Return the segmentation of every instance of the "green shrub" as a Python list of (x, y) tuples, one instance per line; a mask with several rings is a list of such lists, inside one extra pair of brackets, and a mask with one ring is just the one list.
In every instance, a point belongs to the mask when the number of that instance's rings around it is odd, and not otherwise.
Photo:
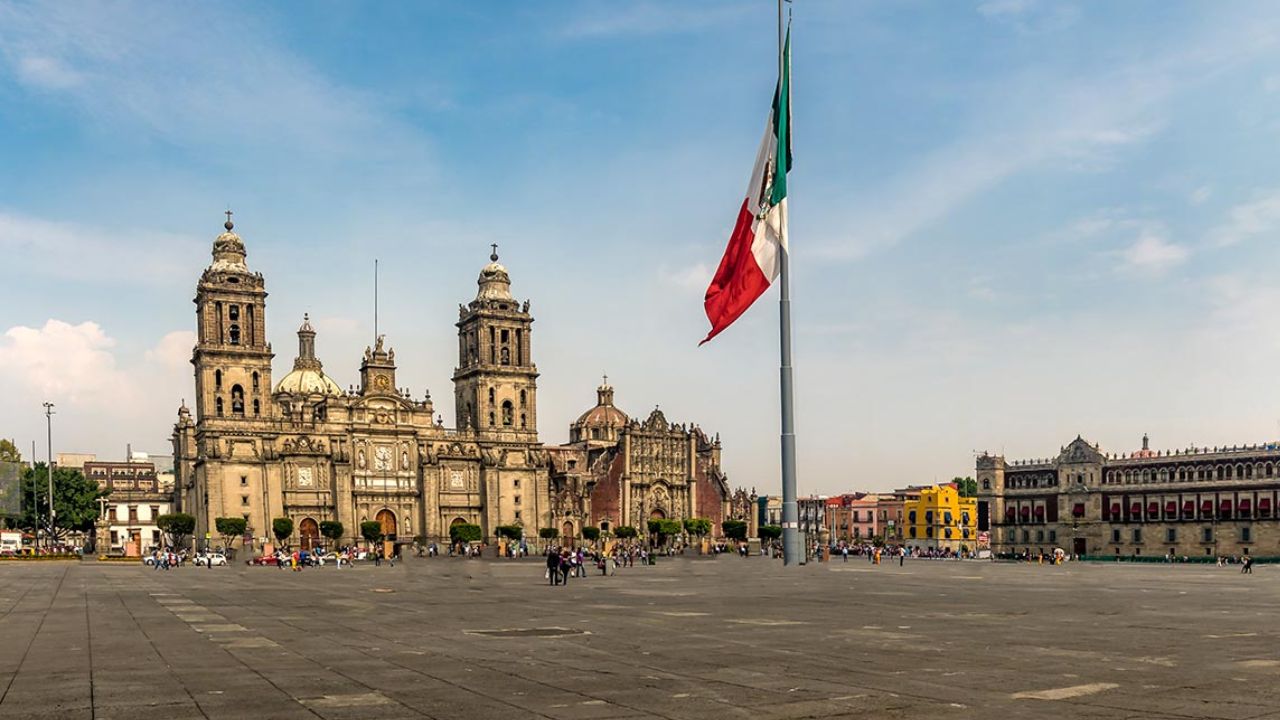
[(614, 528), (614, 535), (620, 539), (633, 539), (637, 537), (639, 533), (634, 526), (618, 526)]
[(777, 525), (764, 525), (759, 528), (759, 535), (761, 539), (768, 540), (776, 540), (782, 536), (782, 528)]
[(495, 534), (499, 537), (514, 541), (520, 540), (523, 536), (524, 531), (522, 527), (518, 525), (502, 525), (495, 528)]
[(747, 536), (748, 526), (746, 522), (739, 520), (733, 520), (731, 519), (722, 521), (722, 529), (725, 536), (730, 539), (740, 541), (745, 541)]
[(450, 537), (453, 542), (475, 542), (481, 540), (482, 536), (482, 532), (479, 525), (462, 523), (450, 527)]
[(272, 521), (272, 531), (278, 543), (284, 545), (287, 539), (292, 535), (294, 524), (290, 518), (274, 518)]
[(319, 529), (322, 536), (335, 543), (344, 535), (345, 529), (342, 523), (338, 521), (328, 520), (319, 522)]
[(375, 520), (367, 520), (360, 523), (360, 530), (362, 538), (368, 542), (373, 543), (383, 538), (382, 526), (380, 522)]
[(594, 526), (584, 526), (582, 530), (582, 534), (585, 539), (592, 542), (596, 541), (600, 536), (601, 532), (599, 528)]
[(559, 532), (556, 528), (550, 527), (539, 528), (538, 534), (540, 538), (547, 540), (556, 538), (559, 536)]

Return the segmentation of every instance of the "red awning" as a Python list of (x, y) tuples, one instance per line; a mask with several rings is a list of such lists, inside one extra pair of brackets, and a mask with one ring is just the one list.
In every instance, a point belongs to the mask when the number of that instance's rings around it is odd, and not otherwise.
[(1229, 499), (1221, 499), (1219, 505), (1220, 510), (1224, 510), (1229, 511), (1232, 507), (1232, 501)]
[(1132, 515), (1141, 515), (1141, 505), (1138, 501), (1131, 504), (1130, 513)]
[(1121, 513), (1121, 505), (1118, 503), (1113, 503), (1111, 506), (1111, 515), (1114, 517), (1118, 517)]
[(1042, 516), (1045, 514), (1045, 510), (1044, 506), (1036, 506), (1034, 509), (1034, 514), (1037, 516)]
[(1075, 503), (1073, 507), (1073, 516), (1078, 518), (1079, 517), (1083, 517), (1085, 513), (1085, 505), (1082, 503)]
[(1248, 512), (1251, 508), (1251, 499), (1241, 499), (1238, 504), (1238, 509), (1242, 512)]
[(1264, 498), (1259, 499), (1259, 508), (1268, 509), (1270, 508), (1270, 498)]
[(1020, 509), (1020, 514), (1025, 517), (1030, 515), (1030, 506), (1022, 506)]
[(1165, 511), (1167, 515), (1173, 515), (1177, 513), (1177, 508), (1176, 501), (1167, 501)]
[(1011, 518), (1015, 517), (1016, 513), (1016, 509), (1011, 506), (1006, 508), (1006, 512), (1005, 514), (1007, 518)]
[(1212, 500), (1206, 500), (1208, 499), (1202, 501), (1201, 506), (1201, 511), (1206, 514), (1211, 513), (1213, 508)]
[(1159, 506), (1157, 502), (1153, 501), (1148, 503), (1148, 514), (1153, 516), (1158, 514), (1159, 510)]

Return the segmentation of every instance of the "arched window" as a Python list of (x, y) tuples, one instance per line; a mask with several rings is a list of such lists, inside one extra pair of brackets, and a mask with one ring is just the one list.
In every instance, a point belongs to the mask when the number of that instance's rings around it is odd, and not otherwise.
[(521, 406), (524, 407), (526, 404), (526, 391), (522, 389), (519, 394), (519, 401)]
[(247, 307), (247, 322), (248, 344), (253, 345), (255, 338), (254, 307), (251, 305)]
[(242, 388), (239, 384), (232, 386), (231, 395), (232, 415), (244, 416), (244, 393)]
[(510, 365), (510, 352), (509, 347), (503, 346), (500, 351), (501, 365)]
[(521, 429), (526, 429), (527, 425), (526, 420), (526, 415), (523, 413), (521, 413), (520, 418), (520, 425)]
[(489, 412), (488, 417), (489, 422), (489, 426), (493, 427), (495, 424), (495, 415), (493, 412)]
[(255, 392), (259, 390), (260, 386), (260, 382), (259, 373), (255, 371), (252, 374), (252, 388)]
[(325, 421), (327, 416), (326, 404), (319, 404), (314, 408), (313, 415), (314, 419), (318, 421)]
[(222, 386), (222, 370), (215, 370), (214, 376), (215, 382), (215, 389), (220, 390)]
[(240, 313), (238, 305), (233, 304), (229, 306), (228, 313), (228, 317), (230, 321), (235, 322), (239, 320)]
[(260, 401), (256, 399), (253, 402), (253, 415), (256, 417), (260, 416)]
[(513, 425), (514, 420), (513, 407), (510, 401), (504, 401), (502, 405), (502, 413), (503, 425), (508, 427)]
[(230, 326), (229, 333), (229, 344), (236, 345), (240, 344), (240, 329), (239, 325), (234, 323)]
[(488, 399), (490, 403), (495, 403), (495, 389), (491, 386), (488, 391)]
[(218, 397), (215, 402), (216, 412), (216, 416), (222, 417), (224, 413), (224, 405), (222, 397)]
[(990, 480), (984, 478), (983, 483), (983, 489), (986, 490), (990, 490)]

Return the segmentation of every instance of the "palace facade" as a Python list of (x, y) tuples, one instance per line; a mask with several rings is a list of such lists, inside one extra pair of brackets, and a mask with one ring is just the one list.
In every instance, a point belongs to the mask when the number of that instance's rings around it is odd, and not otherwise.
[(1153, 451), (1144, 435), (1141, 449), (1127, 454), (1108, 454), (1078, 436), (1053, 458), (1007, 462), (1002, 456), (984, 454), (977, 458), (978, 533), (989, 532), (992, 549), (998, 553), (1051, 553), (1055, 547), (1076, 555), (1145, 556), (1280, 556), (1280, 524), (1275, 511), (1280, 498), (1280, 445), (1273, 443), (1240, 446)]
[(219, 517), (245, 517), (252, 538), (266, 540), (274, 518), (292, 518), (296, 542), (306, 547), (320, 542), (319, 524), (328, 519), (343, 523), (346, 543), (358, 536), (361, 521), (375, 520), (400, 543), (420, 536), (443, 541), (455, 523), (476, 523), (488, 539), (499, 525), (521, 525), (531, 537), (542, 527), (556, 527), (566, 539), (580, 537), (583, 526), (635, 525), (643, 534), (646, 518), (708, 517), (719, 535), (721, 521), (731, 515), (731, 495), (720, 465), (721, 443), (695, 426), (669, 423), (657, 408), (643, 421), (632, 419), (613, 405), (613, 388), (606, 382), (597, 389), (597, 404), (571, 425), (568, 445), (547, 447), (539, 439), (531, 306), (512, 297), (510, 276), (495, 252), (479, 274), (477, 295), (458, 309), (458, 360), (453, 375), (456, 427), (445, 428), (429, 394), (417, 399), (397, 384), (395, 351), (379, 335), (359, 361), (359, 385), (346, 391), (327, 375), (316, 351), (317, 331), (305, 316), (297, 332), (298, 350), (290, 371), (273, 383), (273, 349), (266, 339), (266, 287), (263, 274), (248, 269), (245, 246), (229, 219), (213, 244), (213, 260), (198, 280), (195, 299), (198, 340), (191, 357), (195, 373), (194, 411), (183, 402), (173, 434), (176, 479), (182, 510), (197, 517), (196, 537), (212, 532)]

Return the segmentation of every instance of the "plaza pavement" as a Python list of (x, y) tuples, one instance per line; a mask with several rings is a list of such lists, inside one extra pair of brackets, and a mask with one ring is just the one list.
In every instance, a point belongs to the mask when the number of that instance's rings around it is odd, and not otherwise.
[(598, 718), (1280, 718), (1279, 568), (1261, 567), (1250, 577), (1230, 567), (1078, 564), (1063, 567), (922, 560), (871, 567), (863, 559), (785, 569), (776, 560), (727, 556), (714, 559), (674, 559), (548, 588), (539, 560), (410, 559), (393, 567), (317, 568), (298, 573), (246, 566), (156, 572), (140, 566), (93, 563), (0, 563), (0, 718), (472, 718), (588, 720)]

